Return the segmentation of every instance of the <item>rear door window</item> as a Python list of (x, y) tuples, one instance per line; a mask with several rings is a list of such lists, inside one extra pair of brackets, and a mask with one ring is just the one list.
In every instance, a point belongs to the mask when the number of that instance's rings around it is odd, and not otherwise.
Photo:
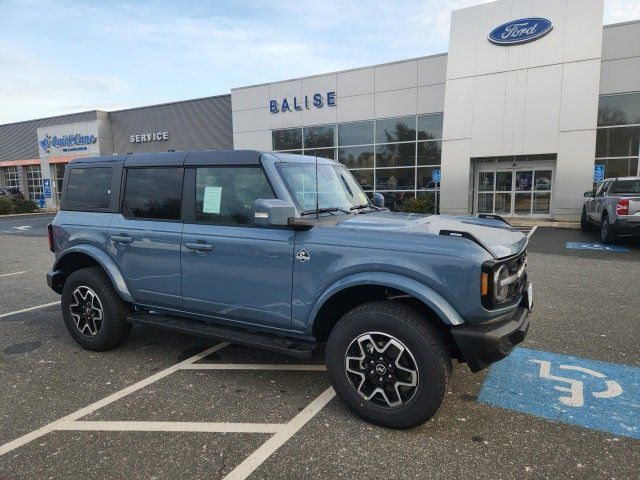
[(253, 225), (253, 204), (258, 199), (271, 199), (275, 198), (274, 194), (263, 170), (258, 167), (206, 167), (197, 169), (196, 176), (196, 223), (202, 223), (220, 225)]
[(154, 167), (150, 168), (127, 168), (125, 192), (123, 204), (123, 213), (126, 217), (139, 219), (162, 220), (171, 220), (178, 221), (181, 217), (181, 203), (183, 180), (183, 168)]
[(103, 209), (109, 207), (111, 192), (111, 183), (113, 172), (112, 167), (100, 167), (96, 168), (75, 168), (70, 171), (68, 184), (65, 201), (67, 206), (75, 208), (83, 208), (88, 210), (95, 209)]

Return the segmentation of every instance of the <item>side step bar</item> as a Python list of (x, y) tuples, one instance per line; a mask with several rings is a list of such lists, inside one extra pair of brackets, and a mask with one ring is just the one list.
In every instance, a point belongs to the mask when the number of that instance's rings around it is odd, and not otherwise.
[(231, 327), (219, 326), (214, 326), (197, 321), (173, 316), (152, 314), (141, 312), (137, 312), (127, 317), (128, 321), (135, 324), (156, 326), (165, 329), (210, 339), (271, 351), (301, 359), (310, 358), (317, 344), (309, 342), (299, 341), (277, 336), (255, 332), (251, 332)]

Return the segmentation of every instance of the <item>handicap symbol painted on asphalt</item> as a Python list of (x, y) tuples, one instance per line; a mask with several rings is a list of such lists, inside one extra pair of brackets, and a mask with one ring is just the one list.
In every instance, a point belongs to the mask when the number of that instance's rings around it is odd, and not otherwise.
[(640, 439), (640, 368), (625, 365), (602, 362), (583, 358), (517, 347), (510, 356), (492, 366), (478, 398), (478, 402), (492, 405), (574, 425)]
[(569, 242), (566, 242), (565, 246), (567, 249), (590, 250), (606, 251), (621, 252), (627, 252), (631, 251), (628, 248), (620, 246), (598, 243)]

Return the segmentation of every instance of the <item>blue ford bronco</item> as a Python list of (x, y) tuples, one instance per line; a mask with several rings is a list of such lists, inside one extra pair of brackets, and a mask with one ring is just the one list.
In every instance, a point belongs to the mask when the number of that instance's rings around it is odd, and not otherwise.
[(193, 151), (105, 156), (76, 159), (66, 167), (60, 212), (49, 226), (49, 241), (56, 260), (47, 277), (48, 285), (61, 296), (62, 316), (71, 335), (84, 348), (96, 351), (110, 350), (124, 341), (134, 324), (148, 325), (305, 358), (324, 342), (327, 371), (337, 394), (358, 416), (380, 425), (406, 429), (420, 424), (436, 414), (452, 374), (452, 358), (466, 363), (474, 373), (507, 356), (527, 334), (533, 291), (527, 276), (527, 238), (499, 217), (461, 217), (396, 213), (384, 209), (380, 193), (370, 200), (347, 169), (335, 161), (299, 155), (250, 151)]

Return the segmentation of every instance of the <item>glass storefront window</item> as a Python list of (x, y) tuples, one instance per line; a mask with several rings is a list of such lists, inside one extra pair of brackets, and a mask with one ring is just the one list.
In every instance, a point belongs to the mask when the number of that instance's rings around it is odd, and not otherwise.
[(410, 116), (408, 117), (402, 117), (376, 120), (376, 143), (386, 143), (397, 142), (416, 141), (416, 116)]
[(619, 127), (601, 128), (597, 130), (596, 145), (596, 157), (619, 157), (638, 156), (640, 149), (640, 126), (632, 127)]
[(595, 165), (605, 165), (605, 177), (612, 177), (635, 176), (639, 174), (638, 167), (638, 158), (613, 158), (609, 159), (595, 159)]
[(417, 189), (435, 189), (436, 185), (432, 178), (433, 171), (440, 168), (436, 166), (431, 167), (421, 167), (417, 169)]
[(376, 169), (376, 190), (415, 190), (415, 168), (394, 168), (392, 169)]
[(441, 161), (442, 145), (442, 141), (427, 141), (425, 142), (418, 142), (417, 147), (417, 165), (440, 165)]
[(41, 174), (40, 165), (27, 165), (25, 168), (27, 185), (28, 195), (29, 200), (37, 200), (43, 195), (42, 178)]
[(478, 193), (478, 213), (493, 213), (493, 193)]
[(292, 129), (272, 130), (272, 140), (273, 150), (285, 150), (302, 149), (302, 128), (294, 128)]
[(407, 143), (403, 144), (376, 145), (376, 167), (390, 167), (411, 166), (415, 166), (415, 143)]
[(11, 166), (7, 167), (2, 167), (2, 177), (0, 180), (3, 186), (8, 187), (19, 188), (19, 184), (18, 167), (16, 166)]
[(548, 214), (550, 211), (550, 207), (551, 193), (534, 193), (533, 198), (533, 203), (532, 214)]
[(367, 170), (349, 170), (364, 191), (374, 191), (374, 169), (369, 169)]
[(504, 214), (509, 215), (511, 212), (511, 199), (512, 195), (509, 191), (509, 193), (495, 193), (495, 214)]
[(640, 93), (630, 93), (628, 94), (606, 95), (599, 97), (598, 118), (598, 126), (640, 124)]
[(374, 148), (372, 144), (368, 146), (348, 147), (338, 149), (338, 160), (349, 168), (374, 168)]
[(530, 170), (526, 171), (520, 171), (516, 172), (516, 180), (515, 187), (516, 191), (530, 191), (532, 188), (532, 183), (533, 171)]
[(58, 205), (60, 202), (62, 193), (64, 176), (65, 168), (66, 164), (53, 164), (51, 167), (52, 180), (55, 190), (56, 199)]
[(538, 191), (542, 190), (549, 191), (551, 190), (552, 172), (551, 170), (535, 170), (534, 190)]
[(335, 145), (335, 125), (327, 125), (323, 126), (306, 127), (303, 129), (304, 141), (304, 146), (305, 150), (313, 148), (334, 147)]
[(497, 171), (496, 174), (496, 184), (495, 191), (512, 191), (512, 171)]
[[(478, 191), (494, 191), (494, 179), (495, 173), (491, 171), (487, 172), (479, 172), (479, 180)], [(485, 213), (487, 212), (482, 212)]]
[(316, 156), (316, 155), (320, 158), (327, 158), (333, 160), (337, 159), (335, 158), (336, 153), (334, 148), (327, 149), (323, 149), (317, 148), (319, 149), (310, 149), (304, 150), (304, 155), (311, 156)]
[(442, 138), (443, 120), (443, 113), (435, 113), (437, 114), (421, 115), (418, 118), (418, 135), (417, 133), (418, 140), (429, 140), (440, 139)]
[(355, 122), (338, 124), (338, 143), (340, 146), (359, 145), (365, 145), (372, 144), (374, 139), (374, 125), (373, 121), (363, 121), (361, 122)]

